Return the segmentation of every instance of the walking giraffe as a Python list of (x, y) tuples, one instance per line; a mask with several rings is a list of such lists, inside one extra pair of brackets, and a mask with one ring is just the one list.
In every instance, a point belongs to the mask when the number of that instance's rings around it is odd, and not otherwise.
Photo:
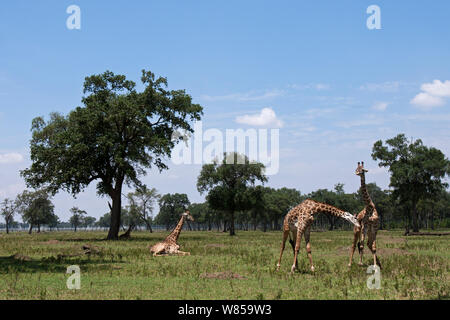
[(305, 235), (306, 249), (310, 264), (311, 271), (315, 271), (313, 265), (310, 241), (310, 229), (315, 215), (322, 212), (324, 213), (342, 218), (350, 222), (356, 226), (360, 226), (355, 217), (349, 213), (327, 204), (315, 201), (316, 200), (307, 199), (289, 211), (284, 220), (283, 229), (283, 238), (281, 246), (281, 250), (279, 260), (277, 266), (277, 271), (279, 270), (283, 253), (288, 235), (292, 232), (293, 238), (290, 242), (294, 251), (294, 261), (291, 270), (292, 274), (297, 267), (298, 270), (298, 264), (297, 257), (300, 246), (300, 242), (303, 234)]
[(360, 255), (359, 265), (362, 265), (365, 235), (368, 234), (367, 244), (373, 255), (373, 261), (374, 265), (378, 264), (381, 267), (380, 261), (376, 255), (376, 237), (378, 229), (378, 224), (379, 220), (378, 213), (373, 202), (370, 197), (365, 182), (365, 172), (369, 172), (364, 167), (364, 162), (358, 162), (357, 168), (355, 171), (356, 175), (360, 176), (361, 182), (361, 186), (360, 190), (364, 200), (365, 208), (355, 217), (361, 226), (354, 226), (354, 235), (353, 242), (350, 253), (350, 260), (348, 266), (351, 267), (356, 244)]
[(189, 211), (187, 211), (182, 214), (180, 219), (178, 223), (172, 232), (167, 236), (165, 240), (154, 245), (150, 248), (150, 252), (153, 253), (153, 256), (160, 256), (168, 254), (171, 255), (190, 255), (190, 252), (185, 252), (178, 250), (180, 246), (177, 244), (177, 240), (181, 232), (184, 223), (186, 219), (192, 221), (194, 221), (193, 217), (191, 216)]

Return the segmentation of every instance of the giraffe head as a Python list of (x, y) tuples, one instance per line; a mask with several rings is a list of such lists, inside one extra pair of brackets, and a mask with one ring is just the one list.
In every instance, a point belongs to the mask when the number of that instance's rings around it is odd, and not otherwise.
[(186, 210), (182, 215), (184, 218), (190, 221), (194, 221), (194, 219), (191, 215), (189, 211), (190, 210)]
[(359, 176), (363, 175), (366, 172), (368, 172), (368, 170), (364, 168), (364, 162), (358, 162), (358, 165), (355, 171), (355, 174)]

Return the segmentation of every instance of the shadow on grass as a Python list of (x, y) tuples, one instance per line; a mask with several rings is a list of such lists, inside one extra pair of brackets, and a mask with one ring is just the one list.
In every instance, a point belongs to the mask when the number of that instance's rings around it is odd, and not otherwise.
[(51, 256), (40, 259), (29, 258), (26, 260), (17, 259), (13, 256), (2, 256), (0, 259), (0, 274), (16, 273), (17, 272), (24, 273), (47, 272), (58, 272), (65, 273), (68, 266), (72, 265), (85, 266), (93, 266), (97, 265), (98, 270), (106, 269), (104, 270), (110, 269), (109, 263), (110, 264), (124, 263), (121, 261), (116, 261), (111, 259), (99, 258), (92, 259), (88, 257), (74, 257), (64, 258)]
[[(82, 243), (97, 242), (112, 243), (133, 242), (143, 242), (150, 241), (154, 238), (133, 237), (126, 239), (110, 240), (105, 239), (107, 238), (67, 238), (55, 239), (57, 240), (65, 242), (78, 242)], [(162, 241), (164, 238), (166, 237), (162, 237)]]

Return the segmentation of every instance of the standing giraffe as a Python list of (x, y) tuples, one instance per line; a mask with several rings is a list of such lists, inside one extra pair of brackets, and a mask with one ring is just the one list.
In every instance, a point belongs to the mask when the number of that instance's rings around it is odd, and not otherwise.
[(160, 256), (168, 254), (181, 255), (190, 255), (190, 252), (185, 252), (178, 250), (180, 246), (177, 244), (177, 240), (181, 232), (184, 223), (186, 219), (192, 221), (194, 221), (193, 217), (191, 216), (188, 210), (182, 214), (180, 219), (178, 223), (172, 232), (167, 236), (165, 240), (154, 245), (150, 248), (150, 252), (153, 253), (153, 256)]
[(310, 228), (314, 218), (313, 216), (321, 212), (342, 218), (352, 223), (356, 226), (360, 226), (355, 217), (349, 213), (327, 204), (315, 201), (316, 200), (307, 199), (289, 211), (284, 220), (283, 229), (283, 238), (281, 246), (281, 250), (279, 260), (277, 266), (277, 271), (279, 270), (281, 263), (282, 255), (285, 247), (285, 243), (291, 231), (293, 235), (293, 240), (289, 240), (294, 250), (294, 261), (291, 270), (292, 274), (297, 267), (298, 270), (298, 264), (297, 257), (300, 246), (300, 242), (303, 234), (305, 235), (306, 249), (310, 264), (311, 271), (314, 271), (314, 268), (312, 258), (310, 240)]
[(354, 173), (360, 177), (361, 181), (361, 187), (360, 189), (365, 203), (365, 207), (356, 217), (360, 225), (354, 227), (354, 237), (352, 247), (350, 253), (350, 260), (348, 266), (351, 266), (356, 245), (357, 245), (360, 256), (359, 266), (362, 264), (365, 237), (368, 232), (368, 239), (367, 244), (373, 255), (374, 265), (378, 264), (381, 267), (380, 261), (376, 255), (376, 237), (378, 229), (378, 223), (379, 219), (377, 211), (374, 204), (369, 195), (365, 181), (365, 172), (369, 172), (364, 167), (364, 162), (358, 162), (357, 168)]

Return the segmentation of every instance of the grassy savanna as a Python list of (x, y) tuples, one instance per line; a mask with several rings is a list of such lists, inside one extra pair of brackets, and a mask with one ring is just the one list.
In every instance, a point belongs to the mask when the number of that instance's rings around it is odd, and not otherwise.
[[(251, 232), (239, 231), (234, 238), (219, 232), (182, 232), (179, 241), (182, 250), (191, 252), (191, 256), (176, 256), (152, 257), (149, 253), (148, 246), (164, 238), (165, 232), (148, 233), (134, 232), (130, 240), (114, 241), (105, 241), (106, 232), (52, 232), (29, 235), (25, 233), (0, 234), (0, 299), (448, 299), (450, 290), (448, 236), (403, 236), (401, 231), (379, 231), (377, 239), (378, 250), (383, 266), (381, 273), (381, 290), (369, 290), (366, 285), (367, 278), (366, 269), (372, 257), (366, 252), (363, 267), (357, 265), (356, 253), (354, 263), (350, 271), (347, 266), (352, 233), (348, 231), (312, 232), (311, 240), (316, 271), (313, 275), (309, 270), (303, 241), (299, 258), (300, 272), (291, 275), (292, 253), (291, 247), (287, 244), (280, 272), (274, 272), (280, 248), (281, 232)], [(68, 265), (79, 265), (81, 269), (81, 290), (68, 290), (65, 283), (69, 275), (65, 273)], [(82, 245), (88, 245), (93, 249), (90, 255), (84, 254)]]

